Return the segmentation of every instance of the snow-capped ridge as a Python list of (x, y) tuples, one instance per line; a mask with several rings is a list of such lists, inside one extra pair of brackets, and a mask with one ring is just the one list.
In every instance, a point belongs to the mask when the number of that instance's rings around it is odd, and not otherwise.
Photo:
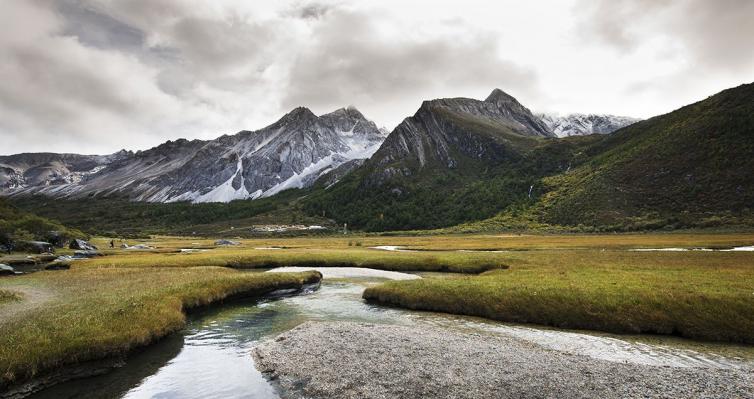
[(537, 115), (548, 127), (556, 136), (561, 137), (595, 134), (608, 134), (639, 121), (640, 119), (629, 117), (610, 115), (572, 113), (565, 115), (541, 113)]

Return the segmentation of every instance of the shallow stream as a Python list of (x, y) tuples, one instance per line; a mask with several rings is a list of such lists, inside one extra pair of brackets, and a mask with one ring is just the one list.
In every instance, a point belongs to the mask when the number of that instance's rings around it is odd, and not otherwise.
[[(754, 347), (699, 343), (674, 338), (619, 336), (566, 331), (486, 321), (482, 319), (381, 307), (363, 302), (361, 296), (363, 288), (397, 276), (393, 274), (381, 275), (380, 271), (366, 270), (362, 273), (357, 270), (342, 271), (324, 270), (325, 277), (319, 289), (311, 289), (296, 295), (250, 301), (229, 303), (192, 314), (185, 329), (128, 358), (125, 365), (105, 375), (65, 383), (36, 394), (36, 398), (278, 398), (274, 388), (254, 366), (250, 351), (258, 342), (269, 339), (306, 321), (353, 321), (407, 325), (420, 324), (479, 333), (511, 335), (553, 350), (565, 351), (613, 361), (679, 367), (754, 368)], [(453, 275), (427, 272), (424, 278), (447, 278)]]

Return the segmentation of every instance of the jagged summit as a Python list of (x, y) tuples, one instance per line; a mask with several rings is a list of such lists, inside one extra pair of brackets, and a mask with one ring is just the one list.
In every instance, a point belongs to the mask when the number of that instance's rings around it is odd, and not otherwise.
[(305, 119), (318, 118), (310, 109), (306, 107), (301, 106), (295, 108), (282, 117), (280, 121), (300, 120)]
[(499, 88), (495, 88), (490, 94), (484, 101), (489, 102), (495, 103), (504, 102), (513, 102), (518, 104), (518, 101), (512, 96), (508, 94)]
[(364, 116), (355, 106), (349, 105), (350, 106), (340, 108), (322, 116), (329, 115), (346, 116), (361, 119), (366, 119)]

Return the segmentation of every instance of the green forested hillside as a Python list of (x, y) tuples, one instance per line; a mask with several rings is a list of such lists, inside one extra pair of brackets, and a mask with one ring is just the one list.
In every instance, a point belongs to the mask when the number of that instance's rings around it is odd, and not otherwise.
[(15, 242), (36, 240), (52, 242), (57, 241), (63, 242), (73, 238), (85, 238), (85, 234), (78, 230), (69, 228), (59, 223), (21, 210), (10, 204), (4, 199), (0, 198), (0, 244), (6, 244), (11, 241)]
[(503, 209), (529, 207), (541, 192), (538, 181), (541, 177), (562, 172), (584, 160), (581, 148), (595, 141), (596, 137), (578, 137), (562, 140), (527, 135), (510, 127), (510, 119), (497, 120), (463, 111), (488, 107), (489, 103), (467, 99), (452, 99), (424, 103), (416, 114), (397, 128), (374, 156), (354, 172), (330, 188), (318, 187), (303, 201), (305, 210), (313, 214), (323, 214), (361, 229), (375, 231), (437, 228), (490, 217)]
[(137, 202), (122, 198), (94, 198), (70, 200), (54, 200), (42, 196), (13, 199), (14, 204), (20, 208), (47, 217), (59, 220), (65, 224), (82, 230), (91, 234), (99, 234), (111, 236), (138, 236), (149, 234), (217, 235), (227, 231), (236, 235), (244, 233), (238, 230), (231, 232), (231, 227), (248, 227), (254, 224), (329, 224), (324, 218), (302, 214), (296, 202), (301, 193), (297, 190), (289, 190), (274, 197), (257, 200), (245, 200), (226, 203), (205, 203), (195, 204), (187, 202), (171, 203), (159, 203)]
[[(326, 190), (315, 190), (305, 201), (305, 209), (313, 213), (323, 212), (337, 220), (368, 230), (395, 230), (436, 228), (492, 218), (466, 227), (471, 230), (478, 228), (495, 229), (559, 226), (566, 229), (607, 230), (712, 227), (727, 225), (751, 225), (754, 220), (754, 84), (733, 88), (668, 114), (637, 123), (608, 135), (553, 140), (520, 136), (468, 115), (435, 111), (433, 117), (451, 137), (448, 148), (455, 163), (451, 168), (433, 158), (420, 168), (409, 156), (381, 165), (377, 155), (338, 184)], [(475, 145), (492, 150), (498, 156), (476, 158), (457, 149), (470, 141)], [(410, 173), (394, 173), (374, 185), (374, 176), (385, 170), (406, 170)]]

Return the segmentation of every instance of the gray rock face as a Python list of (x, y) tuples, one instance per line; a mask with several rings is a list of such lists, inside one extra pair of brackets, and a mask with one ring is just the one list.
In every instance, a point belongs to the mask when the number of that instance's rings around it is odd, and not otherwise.
[(121, 151), (114, 154), (102, 156), (96, 155), (63, 154), (49, 153), (28, 153), (5, 156), (0, 156), (0, 190), (19, 189), (26, 187), (54, 186), (83, 183), (110, 163), (134, 155), (130, 152)]
[(272, 195), (286, 189), (310, 186), (321, 175), (351, 160), (368, 158), (380, 146), (385, 136), (374, 123), (368, 120), (355, 108), (344, 108), (318, 117), (305, 107), (295, 109), (270, 126), (256, 131), (244, 131), (209, 141), (181, 139), (167, 142), (152, 149), (135, 153), (122, 152), (107, 156), (86, 156), (66, 154), (21, 154), (0, 158), (0, 188), (2, 194), (15, 196), (41, 194), (56, 197), (74, 197), (120, 195), (139, 201), (162, 202), (188, 201), (197, 202), (226, 202), (238, 199), (252, 199)]
[(452, 169), (459, 166), (459, 155), (470, 158), (494, 162), (512, 156), (510, 150), (520, 138), (542, 139), (555, 136), (539, 118), (534, 115), (514, 98), (496, 88), (485, 101), (465, 98), (440, 99), (424, 102), (418, 111), (395, 128), (372, 158), (369, 167), (376, 167), (376, 173), (370, 177), (371, 183), (379, 184), (398, 175), (408, 176), (429, 164)]
[(585, 114), (572, 114), (565, 116), (561, 116), (546, 114), (538, 114), (537, 116), (542, 120), (553, 133), (559, 137), (577, 136), (595, 134), (608, 134), (639, 121), (640, 119), (628, 117), (609, 115)]

